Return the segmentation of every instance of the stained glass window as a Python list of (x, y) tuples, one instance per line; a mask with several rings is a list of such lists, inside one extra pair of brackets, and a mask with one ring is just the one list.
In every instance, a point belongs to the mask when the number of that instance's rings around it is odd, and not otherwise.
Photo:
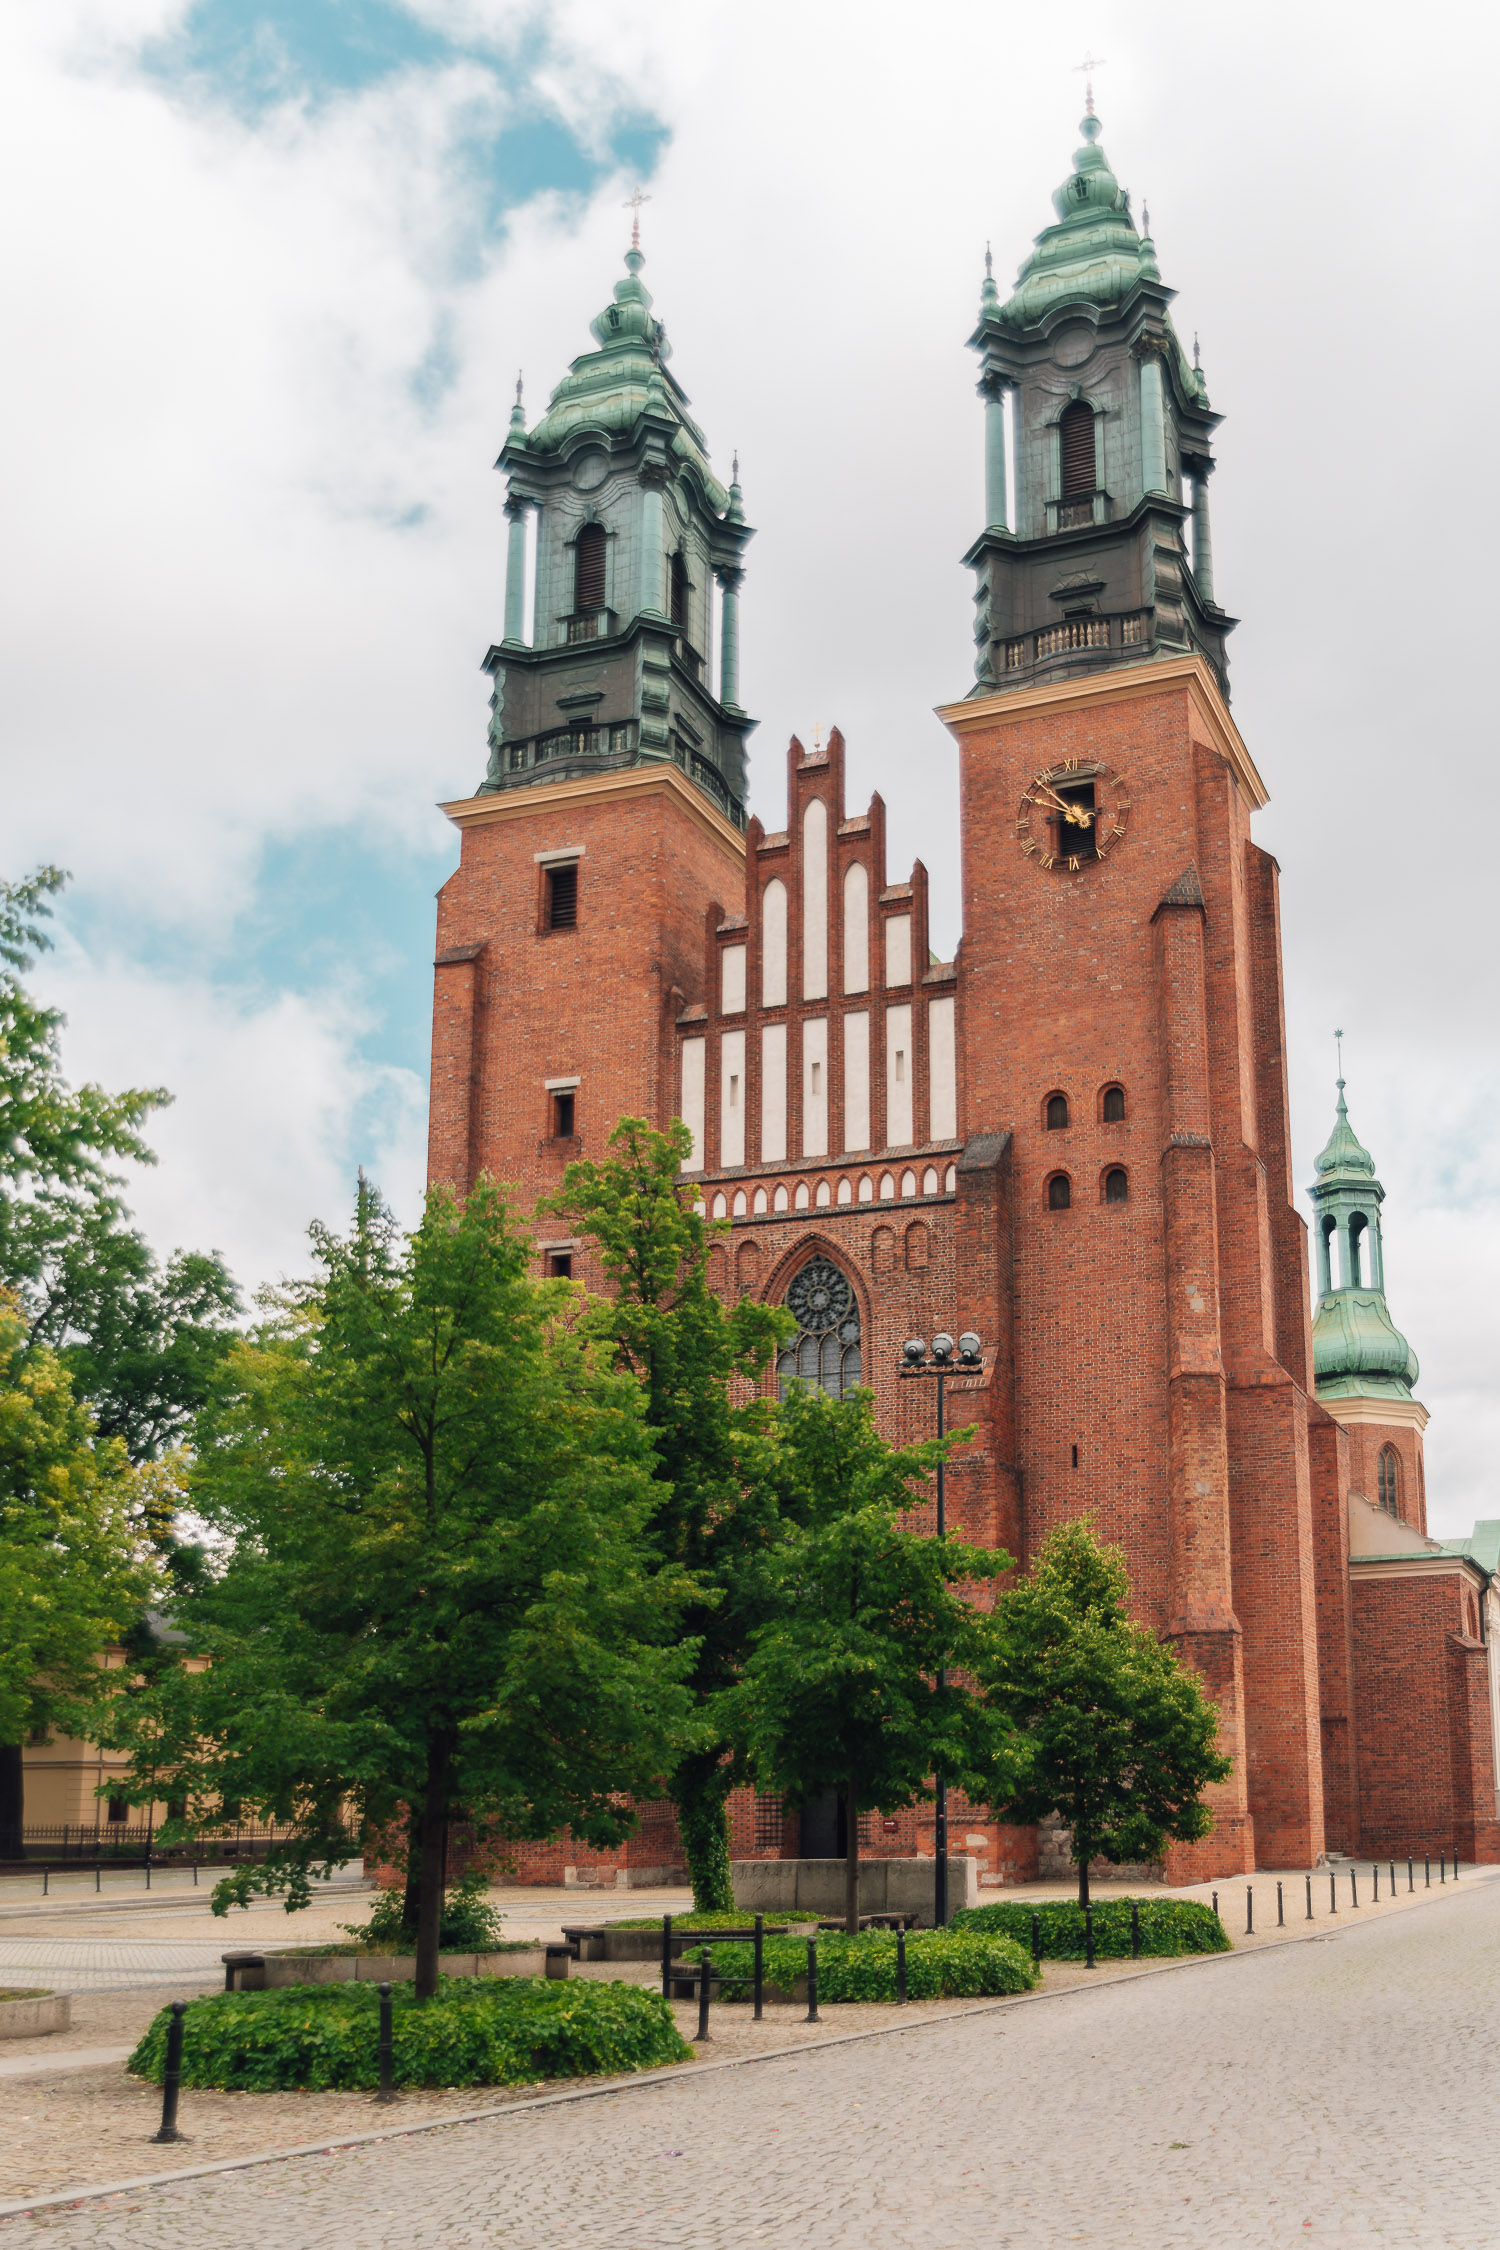
[(848, 1278), (827, 1258), (815, 1257), (800, 1269), (787, 1289), (784, 1302), (798, 1322), (799, 1333), (780, 1353), (777, 1364), (780, 1394), (784, 1398), (793, 1379), (817, 1386), (838, 1400), (862, 1380), (861, 1328), (858, 1304)]

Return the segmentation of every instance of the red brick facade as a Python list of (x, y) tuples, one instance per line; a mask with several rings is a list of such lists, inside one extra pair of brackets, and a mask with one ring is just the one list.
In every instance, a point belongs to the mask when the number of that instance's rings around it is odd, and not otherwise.
[[(1086, 1512), (1127, 1551), (1139, 1617), (1172, 1640), (1209, 1684), (1233, 1761), (1208, 1841), (1169, 1855), (1172, 1880), (1312, 1864), (1324, 1850), (1396, 1849), (1419, 1805), (1433, 1844), (1497, 1855), (1487, 1654), (1432, 1579), (1349, 1580), (1349, 1491), (1369, 1493), (1379, 1430), (1342, 1430), (1312, 1398), (1307, 1244), (1291, 1171), (1276, 865), (1249, 833), (1264, 791), (1207, 664), (1186, 656), (965, 703), (945, 711), (961, 763), (963, 941), (953, 964), (929, 960), (926, 871), (889, 880), (883, 804), (847, 815), (840, 736), (812, 755), (791, 744), (787, 830), (740, 838), (671, 766), (476, 799), (447, 809), (463, 829), (462, 865), (441, 895), (433, 1057), (432, 1174), (463, 1189), (485, 1169), (533, 1200), (577, 1151), (599, 1156), (619, 1115), (690, 1118), (701, 1207), (728, 1224), (711, 1269), (720, 1292), (778, 1300), (814, 1252), (843, 1269), (858, 1304), (863, 1376), (893, 1437), (929, 1429), (930, 1387), (895, 1380), (903, 1338), (972, 1327), (984, 1342), (984, 1374), (950, 1384), (952, 1414), (975, 1427), (949, 1478), (953, 1528), (1027, 1559), (1053, 1525)], [(1071, 873), (1047, 810), (1072, 761), (1097, 778), (1105, 855)], [(950, 1849), (977, 1852), (991, 1882), (1035, 1873), (1036, 1838), (955, 1809)], [(735, 1851), (796, 1853), (798, 1832), (741, 1792), (734, 1803)], [(660, 1864), (645, 1835), (616, 1855), (521, 1847), (532, 1880), (557, 1879), (564, 1865)], [(575, 852), (577, 927), (546, 928), (546, 865)], [(1385, 1433), (1401, 1452), (1405, 1522), (1426, 1531), (1418, 1429)], [(931, 1850), (930, 1820), (908, 1815), (868, 1840), (873, 1851)], [(549, 1080), (577, 1081), (572, 1137), (552, 1133)], [(1457, 1562), (1443, 1583), (1477, 1589), (1483, 1574)]]

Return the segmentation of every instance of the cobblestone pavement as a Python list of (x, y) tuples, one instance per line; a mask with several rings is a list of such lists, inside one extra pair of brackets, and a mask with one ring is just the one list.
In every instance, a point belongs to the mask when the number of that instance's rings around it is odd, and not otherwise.
[(1150, 2244), (1153, 2250), (1279, 2250), (1292, 2243), (1470, 2249), (1500, 2239), (1500, 2170), (1493, 2147), (1500, 2069), (1500, 1884), (1455, 1894), (1431, 1912), (1347, 1925), (1335, 1935), (880, 2037), (496, 2119), (120, 2196), (106, 2203), (10, 2221), (0, 2236), (8, 2250), (46, 2238), (53, 2250), (227, 2250), (259, 2237), (307, 2250), (479, 2250), (732, 2250), (764, 2240), (938, 2250), (975, 2238), (998, 2250), (1054, 2250), (1059, 2243)]

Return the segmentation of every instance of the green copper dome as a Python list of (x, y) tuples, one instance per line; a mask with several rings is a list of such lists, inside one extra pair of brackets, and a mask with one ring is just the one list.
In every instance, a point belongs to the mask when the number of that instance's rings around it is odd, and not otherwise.
[(1326, 1145), (1315, 1161), (1315, 1171), (1329, 1186), (1344, 1177), (1358, 1181), (1373, 1179), (1375, 1169), (1373, 1157), (1363, 1148), (1349, 1123), (1344, 1091), (1346, 1082), (1341, 1078), (1337, 1082), (1338, 1093), (1335, 1126)]
[[(687, 396), (664, 367), (670, 351), (663, 325), (652, 313), (652, 298), (639, 277), (645, 256), (634, 246), (625, 255), (626, 274), (615, 283), (612, 300), (589, 325), (599, 348), (578, 357), (553, 392), (545, 415), (523, 441), (527, 455), (557, 454), (576, 436), (591, 429), (606, 438), (628, 438), (644, 416), (663, 417), (675, 425), (669, 446), (679, 462), (690, 463), (702, 480), (709, 505), (723, 515), (731, 496), (710, 471), (705, 437), (687, 411)], [(512, 452), (520, 449), (514, 432), (508, 444)]]
[(1161, 279), (1150, 237), (1137, 231), (1128, 203), (1099, 144), (1100, 122), (1092, 112), (1082, 120), (1083, 145), (1074, 153), (1072, 174), (1053, 194), (1058, 223), (1044, 230), (1020, 270), (1015, 290), (998, 315), (1004, 322), (1017, 327), (1032, 326), (1057, 305), (1077, 298), (1100, 308), (1120, 302), (1144, 279)]
[(1419, 1375), (1419, 1360), (1389, 1315), (1385, 1297), (1380, 1207), (1385, 1197), (1372, 1158), (1349, 1125), (1344, 1080), (1340, 1076), (1334, 1129), (1315, 1162), (1316, 1182), (1309, 1192), (1314, 1203), (1319, 1285), (1312, 1332), (1315, 1385), (1319, 1399), (1411, 1397)]

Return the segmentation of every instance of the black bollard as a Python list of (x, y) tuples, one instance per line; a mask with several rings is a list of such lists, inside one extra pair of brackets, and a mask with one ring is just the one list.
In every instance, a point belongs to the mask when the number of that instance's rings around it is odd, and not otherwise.
[(1247, 1884), (1247, 1904), (1246, 1935), (1253, 1934), (1253, 1886)]
[(1357, 1892), (1357, 1871), (1352, 1865), (1350, 1870), (1351, 1888), (1351, 1903), (1356, 1909), (1359, 1903)]
[(1408, 1858), (1408, 1882), (1409, 1894), (1414, 1891), (1414, 1863), (1413, 1859), (1410, 1855)]
[(1459, 1860), (1456, 1846), (1453, 1853), (1453, 1879), (1457, 1882), (1459, 1875)]
[(709, 2015), (712, 1985), (712, 1955), (710, 1946), (703, 1946), (700, 1951), (698, 1986), (699, 2010), (696, 2038), (700, 2042), (711, 2041), (712, 2037), (709, 2027)]
[(1424, 1877), (1425, 1887), (1430, 1887), (1430, 1853), (1424, 1855)]
[(1040, 1964), (1043, 1952), (1043, 1944), (1039, 1914), (1033, 1910), (1031, 1917), (1031, 1934), (1033, 1961)]
[(1447, 1877), (1447, 1869), (1446, 1850), (1440, 1852), (1439, 1858), (1440, 1872), (1440, 1885), (1445, 1884)]
[(378, 1984), (379, 2004), (379, 2051), (378, 2056), (379, 2080), (378, 2103), (388, 2104), (395, 2100), (393, 2037), (393, 2008), (392, 1989), (389, 1981)]
[(95, 1869), (96, 1885), (96, 1895), (100, 1890), (100, 1864), (96, 1857)]
[(1278, 1879), (1277, 1886), (1277, 1926), (1284, 1926), (1284, 1907), (1282, 1882)]
[(192, 1873), (193, 1887), (198, 1887), (198, 1878), (199, 1872), (198, 1863), (195, 1857), (192, 1863)]
[(1337, 1911), (1336, 1890), (1336, 1872), (1330, 1869), (1330, 1913), (1335, 1915)]
[(1311, 1873), (1306, 1876), (1306, 1919), (1314, 1919), (1312, 1892)]
[(817, 1987), (817, 1940), (809, 1938), (807, 1942), (807, 1974), (808, 2012), (805, 2020), (809, 2022), (819, 2022)]
[(662, 1957), (662, 1994), (664, 1999), (671, 2000), (671, 1948), (672, 1916), (668, 1914), (663, 1916)]
[(1389, 1863), (1389, 1885), (1392, 1900), (1396, 1894), (1397, 1890), (1397, 1873), (1395, 1860), (1391, 1859)]
[(757, 1913), (754, 1922), (754, 1971), (753, 1994), (753, 2021), (763, 2021), (764, 1979), (764, 1913)]
[(898, 2004), (904, 2004), (907, 1999), (907, 1970), (904, 1926), (898, 1926), (897, 1932), (896, 1977), (896, 1996)]
[(1139, 1960), (1141, 1949), (1141, 1938), (1138, 1901), (1131, 1901), (1131, 1956), (1133, 1960)]
[(1219, 1918), (1219, 1903), (1217, 1889), (1212, 1892), (1212, 1910), (1215, 1918)]
[(48, 1878), (49, 1872), (48, 1868), (44, 1865), (43, 1874), (43, 1894), (45, 1898), (48, 1894)]
[(1095, 1964), (1095, 1945), (1092, 1915), (1092, 1905), (1088, 1904), (1084, 1910), (1086, 1954), (1086, 1966), (1092, 1968)]
[(160, 2129), (151, 2139), (156, 2143), (177, 2143), (185, 2137), (178, 2131), (177, 2122), (186, 2003), (179, 2001), (171, 2004), (171, 2021), (168, 2027), (163, 2084), (163, 2105)]
[(1379, 1870), (1378, 1863), (1372, 1863), (1373, 1893), (1373, 1903), (1379, 1903)]

